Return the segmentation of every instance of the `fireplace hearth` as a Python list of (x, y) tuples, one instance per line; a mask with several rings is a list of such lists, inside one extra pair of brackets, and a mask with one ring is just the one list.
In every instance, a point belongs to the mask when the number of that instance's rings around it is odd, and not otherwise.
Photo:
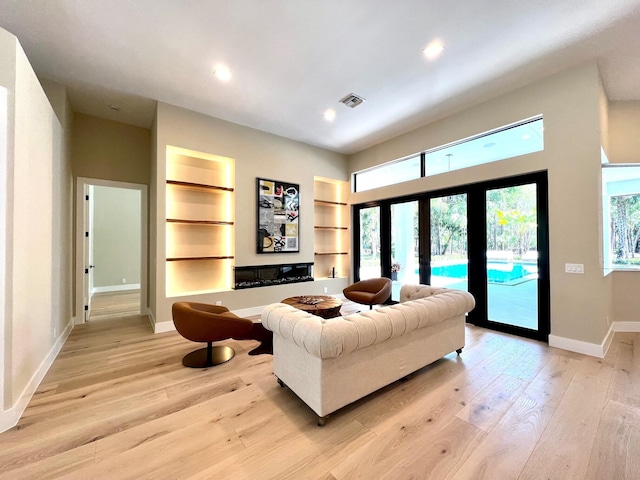
[(265, 265), (255, 266), (246, 266), (234, 267), (234, 289), (241, 289), (262, 287), (276, 285), (313, 281), (313, 263), (297, 263), (295, 264)]

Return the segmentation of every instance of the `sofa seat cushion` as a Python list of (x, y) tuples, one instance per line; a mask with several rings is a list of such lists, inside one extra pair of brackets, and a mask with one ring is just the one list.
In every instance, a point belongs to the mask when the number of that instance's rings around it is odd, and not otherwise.
[(406, 335), (417, 329), (426, 327), (463, 314), (474, 308), (475, 301), (469, 293), (456, 290), (441, 289), (438, 294), (348, 316), (325, 319), (284, 304), (273, 304), (266, 307), (262, 315), (262, 322), (265, 327), (283, 338), (292, 342), (313, 356), (324, 359), (337, 357), (394, 338)]

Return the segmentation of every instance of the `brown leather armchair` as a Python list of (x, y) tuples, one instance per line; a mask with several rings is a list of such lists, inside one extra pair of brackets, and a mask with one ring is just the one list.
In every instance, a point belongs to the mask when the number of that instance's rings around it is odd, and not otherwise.
[(392, 289), (392, 282), (389, 278), (382, 277), (363, 280), (346, 287), (343, 291), (344, 296), (348, 299), (354, 302), (367, 305), (372, 309), (373, 305), (382, 303), (390, 297)]
[(260, 341), (262, 344), (248, 354), (255, 355), (265, 353), (272, 353), (272, 333), (264, 328), (261, 323), (239, 317), (230, 312), (227, 307), (193, 302), (177, 302), (172, 305), (172, 316), (177, 331), (184, 337), (191, 341), (207, 343), (207, 347), (190, 353), (184, 357), (182, 362), (184, 366), (195, 368), (205, 368), (225, 363), (235, 356), (235, 352), (230, 346), (213, 346), (212, 342), (229, 339), (244, 340), (250, 339)]

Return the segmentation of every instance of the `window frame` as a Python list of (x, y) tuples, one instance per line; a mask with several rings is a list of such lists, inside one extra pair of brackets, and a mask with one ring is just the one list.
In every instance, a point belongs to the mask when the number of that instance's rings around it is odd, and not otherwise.
[[(352, 192), (358, 193), (394, 185), (408, 181), (471, 167), (517, 157), (537, 152), (544, 151), (544, 119), (542, 113), (528, 118), (484, 132), (436, 147), (422, 152), (416, 153), (352, 173)], [(450, 162), (446, 169), (431, 173), (427, 167), (428, 157), (429, 155), (482, 139), (487, 139), (492, 136), (500, 134), (504, 132), (535, 123), (536, 122), (541, 122), (540, 129), (540, 136), (541, 148), (513, 155), (501, 156), (488, 160), (452, 168)], [(362, 189), (359, 188), (359, 176), (379, 170), (383, 170), (416, 158), (418, 156), (420, 160), (420, 173), (419, 177), (408, 178), (399, 182), (395, 181)], [(449, 163), (451, 159), (449, 156)]]
[[(611, 209), (611, 199), (615, 197), (626, 196), (640, 196), (640, 163), (609, 163), (605, 160), (602, 166), (602, 252), (603, 270), (605, 275), (614, 271), (636, 271), (640, 270), (640, 264), (636, 265), (626, 265), (613, 263), (614, 251), (614, 241), (611, 237), (611, 224), (612, 220)], [(622, 171), (622, 169), (634, 169), (639, 171), (631, 172), (633, 176), (622, 179), (607, 179), (608, 175), (606, 172)], [(618, 183), (618, 187), (612, 193), (610, 186)], [(624, 182), (628, 183), (627, 186), (619, 185)], [(632, 186), (635, 181), (638, 186)]]

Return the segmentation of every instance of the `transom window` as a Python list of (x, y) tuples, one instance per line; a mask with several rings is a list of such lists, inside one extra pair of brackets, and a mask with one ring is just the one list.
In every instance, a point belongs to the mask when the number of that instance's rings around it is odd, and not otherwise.
[(395, 184), (419, 178), (422, 176), (421, 173), (422, 155), (418, 154), (410, 157), (381, 165), (355, 174), (355, 191), (364, 191)]
[(383, 164), (354, 174), (354, 191), (359, 192), (412, 180), (425, 176), (434, 175), (523, 155), (544, 150), (544, 132), (542, 115), (525, 120), (454, 142), (408, 157)]

